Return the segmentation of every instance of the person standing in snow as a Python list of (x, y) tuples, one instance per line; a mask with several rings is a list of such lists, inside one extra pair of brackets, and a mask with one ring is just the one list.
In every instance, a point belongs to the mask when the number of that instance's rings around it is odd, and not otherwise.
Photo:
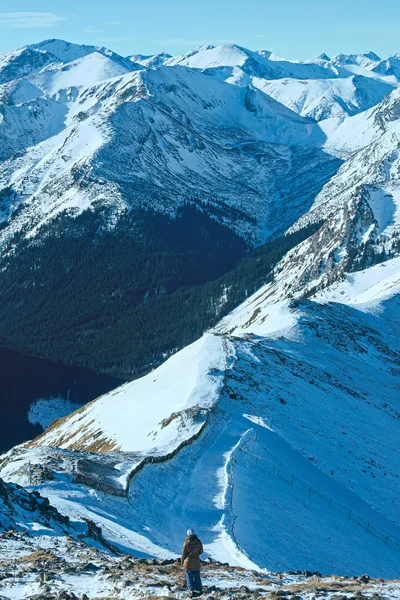
[(200, 556), (203, 552), (203, 546), (201, 540), (198, 538), (193, 529), (189, 529), (187, 532), (187, 536), (183, 546), (181, 562), (184, 569), (185, 569), (187, 586), (191, 597), (196, 597), (202, 595), (202, 584), (200, 574), (201, 563), (200, 560)]

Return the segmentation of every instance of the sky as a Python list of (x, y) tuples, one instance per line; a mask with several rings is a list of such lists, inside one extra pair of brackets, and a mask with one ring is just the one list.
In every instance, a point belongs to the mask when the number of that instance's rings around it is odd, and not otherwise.
[(349, 53), (371, 50), (383, 57), (400, 52), (400, 3), (396, 0), (273, 0), (202, 0), (195, 2), (188, 0), (69, 0), (63, 3), (52, 0), (0, 0), (0, 53), (48, 38), (60, 38), (73, 42), (106, 46), (124, 56), (137, 53), (152, 54), (163, 51), (176, 55), (205, 44), (224, 44), (235, 43), (251, 49), (266, 49), (282, 55), (286, 58), (305, 60), (323, 52), (332, 55), (340, 52)]

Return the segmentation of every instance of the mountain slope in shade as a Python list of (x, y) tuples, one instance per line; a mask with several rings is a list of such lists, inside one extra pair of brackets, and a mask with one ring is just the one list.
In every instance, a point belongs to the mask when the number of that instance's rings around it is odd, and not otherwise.
[(6, 83), (13, 80), (29, 75), (40, 70), (44, 67), (58, 60), (54, 55), (34, 49), (26, 47), (17, 50), (2, 54), (0, 54), (0, 84)]
[(390, 76), (397, 78), (395, 79), (400, 79), (400, 54), (395, 54), (380, 62), (374, 67), (373, 72), (381, 74), (379, 75)]

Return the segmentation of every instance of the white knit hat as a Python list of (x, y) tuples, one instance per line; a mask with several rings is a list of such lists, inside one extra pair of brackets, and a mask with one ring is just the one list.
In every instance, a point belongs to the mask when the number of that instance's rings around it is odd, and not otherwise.
[(190, 527), (187, 531), (187, 536), (191, 536), (195, 534), (194, 530), (191, 528)]

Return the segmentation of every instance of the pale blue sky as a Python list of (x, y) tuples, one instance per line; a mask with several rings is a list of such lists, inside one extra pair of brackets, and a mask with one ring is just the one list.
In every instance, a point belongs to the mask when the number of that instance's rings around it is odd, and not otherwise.
[(106, 46), (123, 55), (136, 53), (153, 54), (163, 50), (172, 54), (180, 54), (200, 45), (234, 43), (253, 49), (268, 49), (289, 58), (306, 59), (323, 52), (332, 55), (339, 52), (349, 53), (372, 50), (383, 57), (400, 51), (400, 2), (395, 0), (335, 0), (331, 1), (303, 0), (192, 0), (69, 0), (61, 3), (51, 0), (0, 0), (0, 52), (52, 37), (66, 39), (73, 42)]

